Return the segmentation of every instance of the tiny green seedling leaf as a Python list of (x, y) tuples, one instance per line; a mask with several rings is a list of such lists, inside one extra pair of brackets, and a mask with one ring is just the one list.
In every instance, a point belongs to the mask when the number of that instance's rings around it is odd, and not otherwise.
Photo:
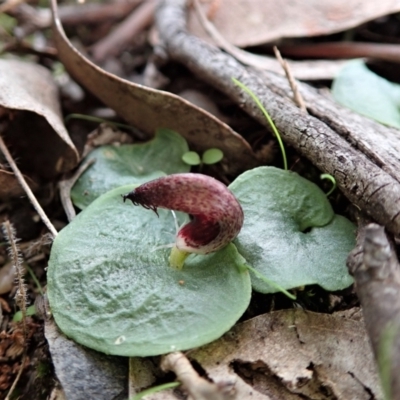
[(187, 152), (182, 155), (182, 161), (188, 165), (192, 166), (196, 166), (201, 164), (201, 160), (199, 155), (198, 153), (193, 151), (188, 151), (190, 152)]
[(346, 259), (355, 244), (355, 226), (344, 217), (335, 215), (325, 193), (313, 183), (290, 171), (286, 171), (272, 167), (259, 167), (244, 173), (237, 178), (229, 187), (242, 205), (245, 217), (243, 228), (234, 242), (239, 252), (253, 268), (275, 284), (274, 286), (268, 284), (261, 278), (252, 274), (253, 289), (263, 293), (273, 293), (280, 291), (275, 285), (288, 289), (316, 283), (327, 290), (338, 290), (348, 287), (353, 281), (347, 270)]
[[(36, 314), (36, 309), (35, 305), (30, 305), (32, 306), (27, 307), (26, 312), (26, 316), (32, 316)], [(14, 314), (13, 318), (13, 322), (18, 322), (22, 321), (23, 317), (22, 311), (18, 311)]]
[(201, 158), (197, 152), (191, 151), (187, 152), (183, 154), (182, 159), (186, 164), (193, 166), (204, 164), (210, 165), (215, 164), (219, 162), (223, 159), (223, 153), (220, 149), (214, 148), (206, 150), (203, 154)]
[(341, 104), (361, 114), (384, 124), (400, 128), (400, 85), (391, 82), (381, 77), (368, 69), (363, 60), (352, 60), (345, 64), (335, 79), (332, 86), (332, 95)]
[(223, 159), (223, 153), (220, 149), (214, 148), (213, 148), (206, 150), (203, 154), (202, 159), (202, 163), (210, 165), (215, 164), (219, 162)]
[(159, 247), (172, 241), (175, 235), (175, 228), (171, 212), (158, 208), (159, 218), (150, 210), (139, 207), (130, 207), (122, 201), (122, 196), (133, 189), (130, 185), (111, 190), (94, 201), (57, 235), (52, 247), (48, 270), (47, 293), (52, 313), (59, 328), (69, 337), (86, 346), (108, 354), (127, 356), (150, 356), (197, 347), (215, 340), (232, 327), (246, 309), (250, 301), (251, 289), (250, 277), (243, 258), (232, 243), (218, 252), (207, 255), (189, 255), (182, 270), (175, 270), (169, 266), (169, 249)]
[(127, 184), (142, 183), (170, 173), (189, 172), (189, 166), (182, 161), (182, 155), (188, 151), (187, 141), (177, 133), (167, 129), (159, 129), (156, 133), (155, 138), (146, 143), (117, 146), (102, 146), (92, 151), (85, 160), (94, 158), (96, 162), (85, 171), (74, 186), (71, 192), (71, 199), (77, 207), (83, 209), (98, 197), (113, 188)]

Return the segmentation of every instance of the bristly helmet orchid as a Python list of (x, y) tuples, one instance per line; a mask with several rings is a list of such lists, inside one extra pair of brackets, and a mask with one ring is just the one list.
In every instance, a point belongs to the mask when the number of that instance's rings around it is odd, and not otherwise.
[(182, 268), (186, 258), (190, 253), (207, 254), (223, 248), (237, 236), (243, 224), (244, 216), (241, 206), (230, 190), (222, 183), (213, 178), (202, 174), (188, 173), (182, 173), (159, 178), (141, 185), (129, 193), (123, 196), (123, 200), (130, 199), (134, 205), (140, 205), (157, 213), (157, 208), (163, 208), (188, 213), (193, 219), (177, 232), (175, 244), (171, 252), (170, 263), (173, 268)]

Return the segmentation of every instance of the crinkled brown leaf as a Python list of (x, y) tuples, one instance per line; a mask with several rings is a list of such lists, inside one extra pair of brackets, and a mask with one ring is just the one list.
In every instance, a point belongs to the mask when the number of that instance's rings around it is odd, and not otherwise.
[[(334, 33), (354, 27), (365, 22), (400, 10), (400, 3), (396, 0), (366, 1), (352, 0), (313, 0), (305, 1), (299, 0), (282, 2), (274, 0), (242, 0), (238, 1), (226, 0), (217, 1), (209, 0), (202, 4), (211, 20), (222, 35), (231, 43), (242, 47), (262, 44), (284, 38), (323, 35)], [(200, 25), (192, 8), (189, 20), (189, 29), (193, 34), (207, 40), (211, 40)]]
[(31, 173), (47, 178), (69, 170), (78, 163), (78, 153), (63, 124), (58, 96), (58, 90), (50, 72), (37, 64), (16, 60), (0, 59), (0, 105), (2, 109), (1, 115), (5, 128), (4, 137), (14, 156), (18, 157), (18, 162), (22, 169)]
[(189, 354), (189, 358), (196, 361), (206, 372), (207, 376), (215, 382), (234, 382), (238, 399), (250, 398), (255, 399), (331, 399), (345, 400), (352, 399), (365, 400), (373, 398), (382, 399), (372, 353), (363, 322), (333, 315), (321, 314), (299, 310), (283, 310), (259, 316), (236, 326), (219, 340)]
[[(7, 199), (23, 195), (24, 191), (13, 173), (9, 171), (0, 168), (0, 200), (7, 200)], [(34, 190), (37, 188), (37, 184), (33, 181), (27, 177), (26, 178), (32, 190)]]
[(74, 48), (66, 37), (57, 14), (57, 5), (56, 0), (52, 0), (54, 38), (60, 59), (69, 73), (79, 82), (129, 123), (152, 136), (157, 128), (166, 128), (174, 130), (184, 136), (195, 150), (204, 151), (210, 148), (218, 148), (222, 150), (225, 156), (224, 161), (229, 172), (238, 172), (253, 167), (257, 164), (253, 151), (247, 142), (227, 125), (221, 122), (215, 117), (176, 95), (135, 84), (117, 77), (101, 69), (84, 57)]

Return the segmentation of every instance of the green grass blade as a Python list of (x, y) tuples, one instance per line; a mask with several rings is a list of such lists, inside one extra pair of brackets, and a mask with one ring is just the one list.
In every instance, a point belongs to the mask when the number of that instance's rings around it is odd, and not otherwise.
[(131, 400), (140, 400), (149, 395), (154, 394), (161, 391), (177, 387), (181, 385), (181, 383), (179, 382), (170, 382), (172, 383), (168, 383), (156, 386), (152, 388), (147, 389), (135, 395)]
[(328, 174), (321, 174), (320, 177), (320, 179), (327, 179), (331, 181), (332, 183), (332, 187), (326, 194), (327, 197), (336, 189), (337, 185), (335, 178), (332, 175)]
[(267, 278), (262, 274), (258, 271), (252, 267), (246, 264), (246, 267), (252, 272), (265, 282), (271, 286), (275, 288), (279, 291), (286, 295), (286, 296), (292, 300), (296, 300), (296, 296), (293, 295), (276, 283), (272, 281)]
[(279, 132), (275, 125), (270, 116), (256, 95), (246, 86), (236, 79), (232, 77), (232, 81), (249, 95), (254, 101), (258, 107), (262, 112), (270, 125), (276, 137), (280, 147), (282, 155), (284, 167), (285, 170), (289, 170), (288, 169), (287, 159), (285, 150), (284, 145)]

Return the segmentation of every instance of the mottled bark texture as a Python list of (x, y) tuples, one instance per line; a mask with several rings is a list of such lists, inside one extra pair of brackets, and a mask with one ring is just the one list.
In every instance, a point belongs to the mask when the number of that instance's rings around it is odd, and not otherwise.
[(400, 273), (400, 267), (395, 253), (384, 232), (384, 228), (376, 224), (370, 224), (359, 230), (356, 247), (349, 256), (347, 263), (350, 271), (354, 276), (356, 290), (361, 303), (368, 334), (371, 340), (374, 353), (380, 368), (383, 389), (387, 394), (388, 399), (400, 399)]
[(250, 98), (231, 81), (232, 76), (238, 79), (255, 93), (266, 107), (280, 132), (284, 141), (310, 160), (322, 171), (334, 176), (340, 188), (348, 199), (397, 236), (400, 232), (400, 136), (398, 130), (385, 127), (350, 111), (335, 103), (328, 95), (304, 83), (299, 83), (299, 89), (305, 100), (309, 114), (302, 113), (296, 106), (291, 98), (292, 94), (286, 79), (271, 72), (257, 70), (244, 66), (229, 55), (186, 32), (186, 0), (166, 0), (161, 3), (156, 16), (158, 29), (168, 55), (173, 59), (184, 64), (203, 80), (216, 87), (242, 106), (244, 110), (265, 126), (269, 127), (261, 112)]

